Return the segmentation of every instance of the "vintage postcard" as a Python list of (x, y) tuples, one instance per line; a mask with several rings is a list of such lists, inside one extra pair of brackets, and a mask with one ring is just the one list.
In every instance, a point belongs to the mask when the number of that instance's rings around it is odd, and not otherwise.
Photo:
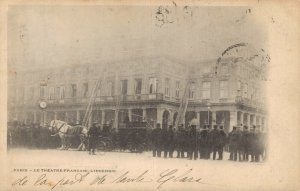
[(1, 119), (1, 165), (0, 190), (69, 190), (253, 190), (299, 190), (299, 150), (299, 97), (299, 62), (300, 2), (295, 0), (285, 1), (189, 1), (185, 0), (155, 1), (1, 1), (1, 37), (1, 85)]

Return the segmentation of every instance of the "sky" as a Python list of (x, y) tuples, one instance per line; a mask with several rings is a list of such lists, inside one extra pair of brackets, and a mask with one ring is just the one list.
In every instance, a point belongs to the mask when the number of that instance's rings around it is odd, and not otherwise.
[(9, 68), (18, 70), (44, 68), (77, 64), (96, 63), (101, 61), (144, 56), (161, 56), (166, 55), (183, 60), (192, 61), (211, 59), (217, 59), (228, 46), (243, 42), (251, 44), (254, 49), (266, 48), (267, 35), (266, 31), (255, 14), (255, 10), (248, 7), (196, 7), (172, 6), (164, 7), (152, 6), (148, 7), (144, 6), (51, 6), (37, 5), (33, 6), (10, 6), (8, 14), (8, 64)]

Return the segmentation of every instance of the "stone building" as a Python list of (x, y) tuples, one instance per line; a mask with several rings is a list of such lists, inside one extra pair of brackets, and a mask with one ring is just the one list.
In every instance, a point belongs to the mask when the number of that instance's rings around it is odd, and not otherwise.
[[(193, 119), (197, 120), (199, 126), (206, 124), (223, 124), (227, 132), (235, 125), (244, 124), (250, 125), (261, 125), (264, 129), (266, 125), (266, 118), (264, 84), (265, 71), (254, 63), (236, 58), (226, 58), (216, 65), (216, 59), (196, 62), (187, 62), (168, 57), (164, 56), (161, 57), (144, 57), (121, 60), (104, 61), (100, 63), (75, 65), (71, 67), (62, 67), (58, 68), (20, 71), (9, 76), (8, 91), (8, 120), (16, 120), (26, 123), (42, 123), (57, 119), (63, 120), (69, 123), (81, 123), (86, 111), (87, 105), (96, 83), (100, 80), (101, 84), (99, 89), (95, 90), (96, 94), (91, 121), (96, 121), (103, 124), (113, 120), (115, 114), (117, 95), (120, 99), (118, 120), (121, 125), (127, 117), (131, 121), (146, 121), (153, 127), (156, 123), (160, 123), (164, 126), (174, 123), (177, 116), (177, 111), (188, 80), (192, 82), (188, 93), (189, 101), (185, 118), (186, 125)], [(47, 106), (44, 110), (38, 106), (41, 101), (47, 102)]]

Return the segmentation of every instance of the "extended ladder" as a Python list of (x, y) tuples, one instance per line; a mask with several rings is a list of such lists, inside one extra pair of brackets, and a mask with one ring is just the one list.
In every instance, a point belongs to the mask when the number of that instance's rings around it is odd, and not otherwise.
[(114, 123), (113, 125), (116, 130), (118, 130), (118, 118), (119, 110), (120, 106), (121, 98), (122, 95), (118, 93), (119, 89), (120, 89), (118, 85), (118, 75), (116, 72), (116, 87), (117, 85), (116, 100), (115, 115)]
[(90, 97), (87, 107), (82, 123), (83, 126), (88, 127), (88, 125), (89, 121), (92, 116), (93, 106), (97, 96), (97, 91), (98, 93), (99, 88), (101, 88), (101, 83), (102, 81), (105, 68), (104, 66), (101, 77), (97, 80), (96, 85), (95, 85)]
[(189, 93), (191, 85), (193, 81), (191, 80), (190, 76), (192, 72), (192, 70), (190, 70), (187, 75), (187, 80), (184, 92), (183, 93), (182, 99), (181, 99), (179, 108), (177, 117), (175, 123), (175, 128), (177, 129), (179, 125), (183, 123), (185, 119), (185, 114), (187, 109), (189, 98)]

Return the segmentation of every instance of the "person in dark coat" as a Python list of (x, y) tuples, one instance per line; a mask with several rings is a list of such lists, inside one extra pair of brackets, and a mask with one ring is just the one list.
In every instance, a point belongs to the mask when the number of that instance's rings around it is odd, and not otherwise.
[(208, 136), (207, 141), (208, 139), (207, 144), (207, 159), (210, 159), (212, 151), (213, 151), (212, 144), (211, 132), (214, 130), (211, 128), (211, 125), (208, 125)]
[(248, 161), (249, 159), (250, 143), (250, 133), (248, 129), (248, 126), (244, 126), (243, 128), (242, 137), (242, 144), (241, 142), (243, 161)]
[(217, 151), (218, 151), (219, 141), (219, 136), (220, 138), (218, 127), (218, 125), (214, 125), (213, 128), (213, 129), (210, 133), (210, 139), (211, 147), (213, 154), (213, 160), (215, 160)]
[(161, 130), (162, 132), (160, 124), (158, 123), (156, 126), (155, 130), (154, 128), (151, 134), (151, 139), (153, 147), (153, 157), (161, 157)]
[(171, 125), (169, 125), (168, 134), (167, 142), (169, 154), (170, 159), (171, 158), (173, 158), (173, 154), (175, 145), (175, 139), (174, 141), (175, 136), (174, 129), (173, 131), (173, 126)]
[(237, 161), (237, 157), (238, 147), (240, 136), (239, 132), (237, 132), (237, 127), (235, 126), (233, 126), (233, 130), (230, 132), (229, 136), (229, 140), (230, 154), (231, 158), (229, 160)]
[(168, 152), (168, 131), (166, 126), (164, 126), (161, 131), (161, 139), (160, 143), (161, 141), (161, 146), (164, 154), (164, 158), (167, 158)]
[(207, 159), (208, 147), (207, 149), (208, 145), (208, 134), (207, 125), (204, 125), (202, 130), (200, 132), (200, 141), (199, 145), (200, 149), (199, 147), (200, 153), (200, 159)]
[(223, 128), (223, 126), (220, 126), (219, 129), (219, 139), (217, 148), (218, 150), (218, 160), (223, 160), (223, 149), (226, 143), (227, 136)]
[(257, 126), (253, 125), (250, 131), (250, 142), (251, 162), (255, 162), (259, 161), (259, 152), (258, 145), (259, 139), (259, 135), (256, 129), (256, 127)]
[(238, 126), (236, 132), (238, 135), (237, 134), (238, 139), (237, 148), (238, 159), (239, 161), (243, 161), (243, 157), (242, 159), (243, 153), (243, 140), (242, 133), (243, 133), (240, 127), (241, 126)]
[(176, 142), (177, 154), (177, 158), (184, 158), (185, 144), (185, 131), (183, 125), (184, 124), (180, 124), (176, 132)]
[(95, 155), (95, 150), (97, 145), (97, 141), (99, 134), (98, 129), (96, 125), (98, 123), (93, 123), (92, 127), (88, 130), (88, 134), (89, 148), (89, 154), (91, 154)]
[(188, 149), (189, 154), (188, 155), (190, 160), (192, 160), (194, 158), (195, 161), (198, 157), (197, 139), (197, 134), (196, 127), (195, 125), (191, 125), (191, 127), (188, 133), (188, 139), (189, 151)]

